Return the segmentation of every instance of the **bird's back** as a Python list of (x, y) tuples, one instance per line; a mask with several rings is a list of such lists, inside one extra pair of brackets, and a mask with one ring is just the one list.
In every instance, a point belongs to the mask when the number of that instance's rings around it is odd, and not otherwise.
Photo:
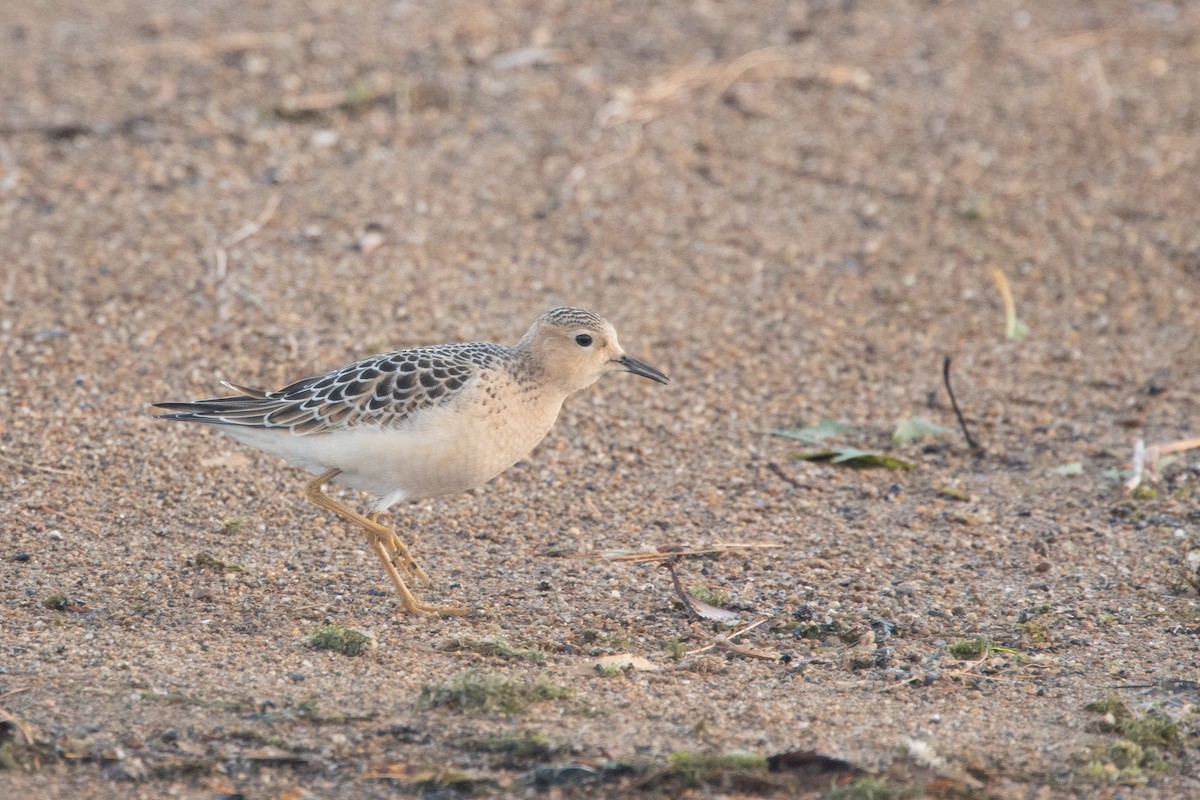
[(169, 412), (159, 418), (247, 428), (277, 429), (297, 436), (363, 427), (398, 428), (415, 414), (452, 402), (472, 379), (512, 362), (516, 356), (514, 349), (493, 343), (462, 343), (404, 349), (366, 358), (338, 369), (299, 380), (277, 391), (265, 391), (227, 384), (239, 394), (190, 402), (169, 402), (153, 404)]

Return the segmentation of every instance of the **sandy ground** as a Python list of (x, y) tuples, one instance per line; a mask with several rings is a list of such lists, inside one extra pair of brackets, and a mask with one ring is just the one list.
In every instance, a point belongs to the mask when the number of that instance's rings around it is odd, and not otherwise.
[[(1133, 446), (1195, 438), (1200, 417), (1200, 6), (1179, 2), (703, 2), (447, 3), (85, 2), (10, 0), (0, 18), (0, 711), (0, 795), (16, 797), (323, 798), (513, 796), (1170, 797), (1200, 796), (1197, 682), (1200, 451), (1185, 452), (1133, 496), (1112, 475), (1129, 467)], [(404, 617), (362, 535), (302, 500), (303, 473), (208, 430), (152, 420), (149, 402), (212, 396), (223, 379), (270, 388), (383, 349), (456, 340), (515, 341), (539, 312), (564, 303), (594, 308), (616, 323), (627, 350), (673, 376), (670, 387), (617, 375), (574, 397), (534, 455), (480, 491), (400, 508), (392, 517), (435, 580), (422, 597), (478, 609), (467, 619)], [(682, 586), (707, 588), (755, 629), (730, 640), (728, 627), (690, 617), (662, 567), (587, 555), (717, 542), (779, 545), (676, 564)], [(827, 417), (858, 426), (832, 442), (909, 459), (908, 472), (792, 460), (814, 446), (761, 432), (812, 425)], [(468, 671), (487, 689), (505, 677), (535, 696), (497, 708), (446, 705), (445, 684)], [(325, 622), (372, 634), (377, 646), (356, 658), (310, 646), (307, 638)], [(941, 383), (945, 355), (968, 423), (985, 452), (968, 450)], [(899, 448), (890, 439), (898, 420), (923, 417), (948, 431)], [(1011, 341), (993, 269), (1005, 275), (1028, 337)], [(596, 657), (638, 655), (658, 670), (597, 672)], [(757, 758), (810, 750), (841, 761), (795, 757), (769, 772)]]

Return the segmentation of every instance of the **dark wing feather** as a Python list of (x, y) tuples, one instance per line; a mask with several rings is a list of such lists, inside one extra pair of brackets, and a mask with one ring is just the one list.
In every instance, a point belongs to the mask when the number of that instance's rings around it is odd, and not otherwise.
[(365, 359), (334, 371), (303, 379), (273, 393), (226, 384), (242, 394), (193, 402), (166, 402), (153, 405), (168, 412), (158, 417), (166, 419), (261, 428), (288, 428), (295, 434), (309, 434), (359, 426), (394, 427), (419, 410), (449, 402), (474, 374), (510, 356), (512, 351), (499, 345), (474, 343), (406, 349)]

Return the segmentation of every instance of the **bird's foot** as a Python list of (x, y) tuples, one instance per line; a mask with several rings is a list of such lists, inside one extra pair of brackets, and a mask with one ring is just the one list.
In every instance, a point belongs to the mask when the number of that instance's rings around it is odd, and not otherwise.
[(372, 514), (367, 517), (375, 527), (369, 530), (373, 536), (373, 540), (379, 543), (387, 554), (389, 560), (393, 566), (406, 575), (417, 579), (427, 588), (433, 585), (431, 580), (426, 572), (418, 564), (405, 544), (394, 531), (378, 522), (378, 514)]

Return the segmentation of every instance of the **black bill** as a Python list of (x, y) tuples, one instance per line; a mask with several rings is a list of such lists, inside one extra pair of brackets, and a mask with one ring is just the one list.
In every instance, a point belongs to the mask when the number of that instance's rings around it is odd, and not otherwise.
[(665, 374), (643, 362), (628, 355), (623, 355), (617, 361), (626, 371), (636, 375), (650, 379), (662, 384), (668, 383), (669, 379)]

